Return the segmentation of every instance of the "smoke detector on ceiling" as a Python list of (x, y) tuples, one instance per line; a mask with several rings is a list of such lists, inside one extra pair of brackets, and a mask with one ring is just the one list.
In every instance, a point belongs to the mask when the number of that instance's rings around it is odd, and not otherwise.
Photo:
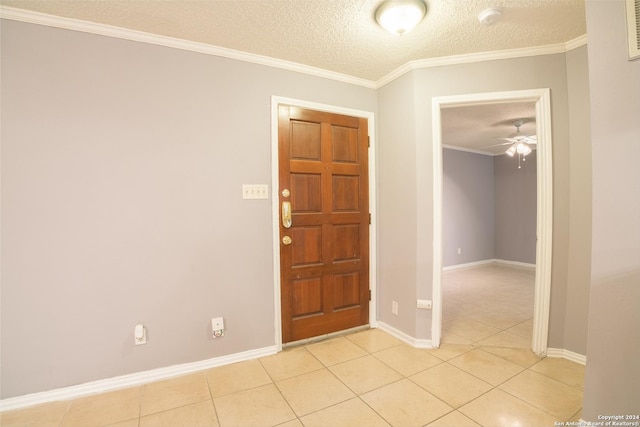
[(494, 8), (489, 8), (484, 10), (478, 15), (478, 19), (480, 23), (487, 26), (495, 24), (500, 18), (502, 14), (501, 8), (492, 7)]

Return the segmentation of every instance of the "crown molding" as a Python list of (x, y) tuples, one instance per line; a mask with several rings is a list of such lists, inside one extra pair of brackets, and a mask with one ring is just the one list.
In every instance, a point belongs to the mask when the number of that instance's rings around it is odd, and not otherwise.
[[(477, 154), (494, 157), (504, 155), (506, 155), (505, 151), (497, 153), (489, 152), (481, 150), (458, 146), (445, 144), (442, 144), (442, 147), (445, 148), (453, 150), (467, 152)], [(535, 147), (531, 147), (533, 152), (534, 151), (536, 150)]]
[(212, 45), (133, 30), (75, 19), (56, 16), (4, 6), (0, 6), (0, 18), (34, 24), (88, 33), (184, 50), (272, 67), (315, 76), (365, 87), (375, 89), (375, 82), (349, 75), (293, 62)]
[(442, 144), (442, 147), (448, 149), (459, 151), (467, 152), (481, 155), (490, 156), (492, 157), (504, 154), (505, 153), (492, 153), (475, 149), (445, 144)]
[(578, 37), (565, 43), (566, 47), (566, 51), (570, 51), (587, 44), (587, 34)]
[(380, 88), (410, 71), (426, 68), (451, 65), (561, 53), (565, 53), (587, 43), (587, 36), (584, 35), (565, 43), (528, 48), (495, 51), (442, 57), (411, 61), (405, 64), (378, 80), (374, 81), (315, 67), (269, 57), (187, 40), (158, 35), (75, 19), (56, 16), (0, 5), (0, 18), (58, 28), (117, 38), (212, 55), (291, 71), (374, 89)]
[(376, 87), (379, 88), (387, 84), (408, 72), (415, 70), (434, 67), (482, 62), (497, 60), (510, 59), (543, 55), (563, 53), (586, 44), (587, 40), (586, 34), (565, 43), (533, 47), (476, 53), (433, 58), (411, 61), (388, 74), (376, 82)]

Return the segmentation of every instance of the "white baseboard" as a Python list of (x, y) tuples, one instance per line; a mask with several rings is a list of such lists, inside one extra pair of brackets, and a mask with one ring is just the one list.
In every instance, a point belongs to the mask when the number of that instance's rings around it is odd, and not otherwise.
[(512, 267), (535, 270), (536, 268), (536, 264), (527, 263), (515, 261), (496, 259), (493, 261), (497, 264)]
[[(200, 361), (135, 373), (86, 383), (43, 392), (36, 393), (0, 400), (0, 412), (23, 408), (44, 403), (72, 399), (85, 396), (150, 383), (234, 363), (259, 358), (277, 353), (276, 345)], [(387, 333), (416, 348), (435, 349), (431, 340), (415, 338), (383, 322), (379, 321), (376, 326)], [(565, 349), (547, 348), (547, 357), (563, 358), (582, 365), (586, 365), (586, 356)]]
[[(431, 340), (414, 338), (403, 332), (383, 322), (379, 321), (377, 326), (382, 330), (410, 345), (416, 348), (422, 348), (431, 349), (435, 348)], [(546, 357), (557, 358), (563, 358), (582, 365), (586, 365), (586, 356), (565, 349), (551, 348), (547, 348)]]
[(495, 259), (487, 259), (489, 260), (484, 260), (473, 262), (448, 266), (442, 268), (443, 271), (455, 270), (464, 269), (469, 269), (487, 265), (495, 263)]
[(470, 269), (488, 265), (495, 264), (512, 267), (528, 269), (532, 269), (535, 270), (536, 266), (535, 264), (526, 263), (515, 261), (496, 259), (488, 259), (484, 260), (461, 264), (454, 265), (443, 267), (443, 271), (457, 270), (466, 269)]
[[(416, 348), (422, 348), (431, 349), (435, 348), (431, 340), (414, 338), (403, 332), (383, 322), (379, 321), (377, 326), (382, 330), (410, 345)], [(586, 365), (586, 356), (565, 349), (551, 348), (547, 348), (546, 357), (557, 358), (563, 358), (582, 365)]]
[(582, 365), (586, 365), (587, 357), (583, 355), (564, 349), (552, 348), (547, 348), (547, 357), (558, 358), (563, 358), (568, 360)]
[(401, 331), (383, 322), (379, 321), (377, 327), (384, 331), (406, 343), (416, 348), (432, 349), (435, 348), (431, 340), (423, 339), (419, 339), (412, 337)]
[(64, 400), (140, 385), (196, 372), (216, 367), (266, 356), (277, 353), (277, 346), (266, 347), (200, 361), (161, 368), (85, 383), (77, 385), (0, 400), (0, 412), (27, 407), (43, 403)]

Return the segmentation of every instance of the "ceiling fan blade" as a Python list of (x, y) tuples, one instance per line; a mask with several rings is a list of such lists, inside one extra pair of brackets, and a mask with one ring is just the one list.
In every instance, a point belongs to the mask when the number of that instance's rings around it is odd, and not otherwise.
[(508, 145), (512, 144), (512, 142), (504, 142), (506, 143), (501, 143), (488, 146), (483, 147), (480, 149), (485, 149), (494, 147)]
[(497, 137), (497, 139), (501, 139), (511, 142), (509, 143), (514, 143), (523, 142), (529, 144), (536, 144), (537, 140), (535, 135), (531, 135), (533, 136), (521, 136), (512, 138), (506, 137)]

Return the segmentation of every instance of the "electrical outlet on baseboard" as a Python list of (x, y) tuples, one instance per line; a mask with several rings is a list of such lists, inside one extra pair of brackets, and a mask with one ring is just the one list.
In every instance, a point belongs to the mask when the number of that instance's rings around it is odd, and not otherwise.
[(422, 309), (432, 309), (432, 301), (430, 300), (417, 300), (417, 308)]

